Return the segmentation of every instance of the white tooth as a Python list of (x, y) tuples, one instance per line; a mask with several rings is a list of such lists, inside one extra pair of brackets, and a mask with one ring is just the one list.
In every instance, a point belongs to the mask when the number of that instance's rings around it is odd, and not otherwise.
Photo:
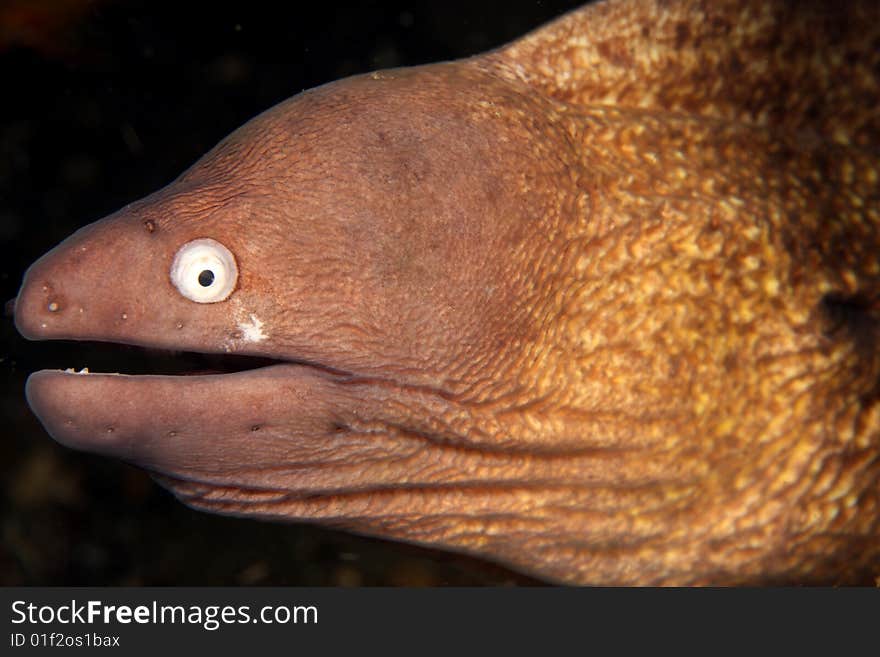
[(66, 368), (65, 371), (65, 373), (76, 373), (74, 369), (75, 368)]
[(79, 374), (89, 374), (89, 370), (87, 367), (83, 367), (78, 373)]

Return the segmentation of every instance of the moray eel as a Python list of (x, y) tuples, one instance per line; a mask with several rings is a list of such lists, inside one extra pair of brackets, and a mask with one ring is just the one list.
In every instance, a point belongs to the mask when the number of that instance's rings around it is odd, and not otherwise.
[(189, 377), (36, 371), (27, 381), (27, 400), (50, 434), (63, 444), (132, 462), (146, 469), (189, 506), (220, 513), (305, 521), (477, 555), (554, 582), (603, 584), (716, 584), (865, 581), (880, 571), (880, 186), (880, 10), (875, 0), (795, 3), (755, 0), (610, 0), (581, 8), (500, 49), (465, 60), (368, 74), (309, 90), (265, 112), (234, 132), (170, 185), (73, 235), (29, 268), (15, 306), (15, 323), (26, 338), (95, 340), (183, 351), (260, 356), (274, 363), (245, 371)]

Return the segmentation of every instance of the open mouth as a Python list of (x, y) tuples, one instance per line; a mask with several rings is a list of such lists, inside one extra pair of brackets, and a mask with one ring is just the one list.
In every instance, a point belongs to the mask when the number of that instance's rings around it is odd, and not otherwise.
[[(49, 341), (40, 344), (39, 351), (24, 363), (28, 370), (52, 369), (81, 374), (91, 373), (166, 376), (188, 376), (238, 373), (288, 363), (289, 361), (264, 357), (233, 354), (205, 353), (159, 349), (113, 343), (69, 341)], [(59, 367), (59, 363), (68, 364), (68, 367)]]
[[(318, 367), (264, 357), (171, 351), (112, 343), (72, 342), (42, 343), (37, 357), (30, 362), (18, 362), (33, 372), (28, 378), (25, 392), (30, 406), (50, 435), (57, 441), (69, 447), (122, 458), (153, 470), (169, 472), (177, 468), (176, 464), (196, 457), (224, 468), (228, 454), (215, 446), (218, 441), (231, 440), (242, 449), (234, 458), (236, 463), (246, 461), (255, 439), (270, 436), (277, 426), (310, 425), (310, 418), (321, 413), (321, 403), (333, 377)], [(68, 369), (58, 367), (59, 363), (70, 365)]]

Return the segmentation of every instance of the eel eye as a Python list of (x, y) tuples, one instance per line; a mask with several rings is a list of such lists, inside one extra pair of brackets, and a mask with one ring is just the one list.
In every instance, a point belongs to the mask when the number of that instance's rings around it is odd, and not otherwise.
[(225, 246), (210, 238), (201, 238), (186, 243), (178, 251), (171, 265), (170, 276), (172, 282), (184, 297), (198, 303), (212, 303), (225, 300), (233, 291), (237, 281), (238, 271), (234, 256)]

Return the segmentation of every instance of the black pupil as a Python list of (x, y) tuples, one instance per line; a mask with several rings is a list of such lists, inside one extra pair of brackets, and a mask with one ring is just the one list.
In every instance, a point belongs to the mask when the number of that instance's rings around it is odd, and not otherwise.
[(204, 270), (199, 273), (198, 280), (201, 286), (205, 287), (209, 287), (213, 282), (215, 277), (213, 272), (209, 270)]

